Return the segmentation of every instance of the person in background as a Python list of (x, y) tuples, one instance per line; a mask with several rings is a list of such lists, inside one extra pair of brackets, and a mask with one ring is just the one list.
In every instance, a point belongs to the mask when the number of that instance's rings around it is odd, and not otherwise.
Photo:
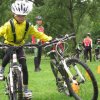
[[(42, 48), (42, 47), (37, 47), (39, 48), (35, 48), (34, 53), (34, 58), (35, 72), (37, 72), (41, 70), (40, 64), (41, 62)], [(36, 23), (35, 28), (40, 32), (44, 32), (43, 21), (43, 20), (42, 16), (36, 16)], [(42, 42), (40, 39), (35, 39), (33, 35), (32, 38), (32, 43), (35, 44), (35, 43), (40, 45)], [(36, 41), (35, 42), (35, 40), (36, 40)]]
[(95, 52), (96, 58), (97, 60), (100, 59), (100, 39), (99, 37), (96, 41), (96, 45)]
[[(92, 47), (92, 44), (91, 33), (87, 33), (86, 39), (85, 37), (83, 41), (84, 53), (84, 58), (86, 62), (89, 58), (90, 56), (90, 63), (92, 60), (92, 49), (91, 51)], [(89, 57), (88, 55), (89, 53)]]
[(80, 56), (80, 55), (82, 51), (82, 42), (79, 42), (76, 46), (75, 51), (76, 49), (76, 56), (79, 60)]

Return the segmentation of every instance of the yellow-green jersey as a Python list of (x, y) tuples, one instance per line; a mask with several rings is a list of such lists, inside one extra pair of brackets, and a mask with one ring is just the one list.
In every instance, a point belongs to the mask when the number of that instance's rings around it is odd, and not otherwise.
[(25, 31), (26, 25), (26, 20), (22, 23), (19, 24), (15, 19), (13, 19), (14, 27), (15, 27), (16, 39), (16, 43), (14, 43), (13, 39), (14, 41), (14, 38), (11, 25), (10, 22), (11, 21), (6, 22), (3, 26), (0, 27), (0, 36), (3, 36), (5, 40), (4, 43), (15, 46), (19, 46), (24, 45), (25, 41), (29, 36), (30, 35), (34, 35), (34, 37), (39, 39), (45, 42), (46, 42), (52, 39), (50, 36), (48, 36), (42, 32), (39, 32), (34, 26), (30, 24), (27, 32), (26, 33), (25, 38), (23, 39)]

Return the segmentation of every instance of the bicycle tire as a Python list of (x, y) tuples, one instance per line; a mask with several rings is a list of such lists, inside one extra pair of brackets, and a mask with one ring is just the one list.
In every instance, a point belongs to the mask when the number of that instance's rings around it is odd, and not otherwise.
[(8, 92), (8, 98), (9, 100), (13, 100), (13, 95), (11, 91), (11, 87), (10, 80), (10, 76), (8, 75), (6, 82), (7, 82)]
[(7, 82), (8, 85), (8, 92), (9, 90), (8, 96), (9, 100), (23, 100), (23, 96), (22, 85), (21, 73), (18, 69), (15, 69), (14, 73), (13, 71), (13, 94), (11, 91), (10, 78), (10, 77), (9, 75), (7, 80), (8, 84)]
[[(75, 64), (75, 67), (77, 63), (79, 69), (80, 66), (81, 73), (84, 77), (86, 79), (84, 83), (82, 83), (82, 85), (81, 84), (79, 85), (80, 89), (85, 88), (83, 89), (87, 89), (87, 87), (86, 85), (86, 88), (81, 86), (84, 85), (83, 84), (89, 85), (93, 85), (89, 88), (88, 89), (88, 90), (81, 90), (83, 91), (79, 90), (79, 93), (77, 93), (72, 89), (71, 90), (72, 93), (74, 98), (77, 100), (97, 100), (98, 96), (98, 87), (97, 82), (92, 72), (88, 66), (86, 66), (88, 65), (84, 63), (78, 59), (74, 58), (70, 58), (69, 60), (67, 57), (66, 61), (66, 65), (70, 67), (68, 68), (71, 69), (71, 67), (74, 68), (73, 64)], [(72, 83), (70, 81), (70, 85), (68, 85), (69, 88), (73, 88), (72, 87)], [(79, 80), (77, 79), (79, 78), (75, 77), (77, 81)], [(89, 90), (93, 89), (92, 91)], [(88, 76), (85, 75), (87, 74)], [(89, 79), (86, 78), (88, 77)], [(85, 98), (88, 97), (87, 99)], [(90, 82), (91, 80), (91, 84)], [(81, 93), (82, 91), (82, 95)], [(73, 69), (72, 70), (73, 72)]]
[(14, 91), (15, 89), (13, 96), (14, 99), (15, 97), (15, 100), (22, 100), (23, 99), (23, 95), (22, 84), (21, 71), (20, 71), (17, 69), (15, 69), (14, 72), (15, 76), (14, 74)]

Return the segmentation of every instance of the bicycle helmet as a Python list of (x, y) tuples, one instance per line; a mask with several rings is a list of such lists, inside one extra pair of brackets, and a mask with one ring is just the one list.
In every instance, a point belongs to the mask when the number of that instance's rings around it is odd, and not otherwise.
[(25, 15), (30, 14), (28, 13), (32, 10), (33, 6), (33, 2), (26, 0), (16, 0), (13, 4), (12, 3), (11, 10), (14, 14), (19, 15)]
[(42, 16), (36, 16), (36, 20), (43, 20)]
[(91, 36), (91, 33), (87, 33), (87, 36)]

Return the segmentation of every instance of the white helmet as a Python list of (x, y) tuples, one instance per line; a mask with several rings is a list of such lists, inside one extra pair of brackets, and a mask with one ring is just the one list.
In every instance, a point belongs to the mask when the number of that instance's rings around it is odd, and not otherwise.
[(33, 6), (33, 2), (25, 0), (17, 0), (12, 4), (11, 9), (11, 10), (14, 14), (19, 15), (25, 15), (30, 14), (28, 13), (32, 10)]

